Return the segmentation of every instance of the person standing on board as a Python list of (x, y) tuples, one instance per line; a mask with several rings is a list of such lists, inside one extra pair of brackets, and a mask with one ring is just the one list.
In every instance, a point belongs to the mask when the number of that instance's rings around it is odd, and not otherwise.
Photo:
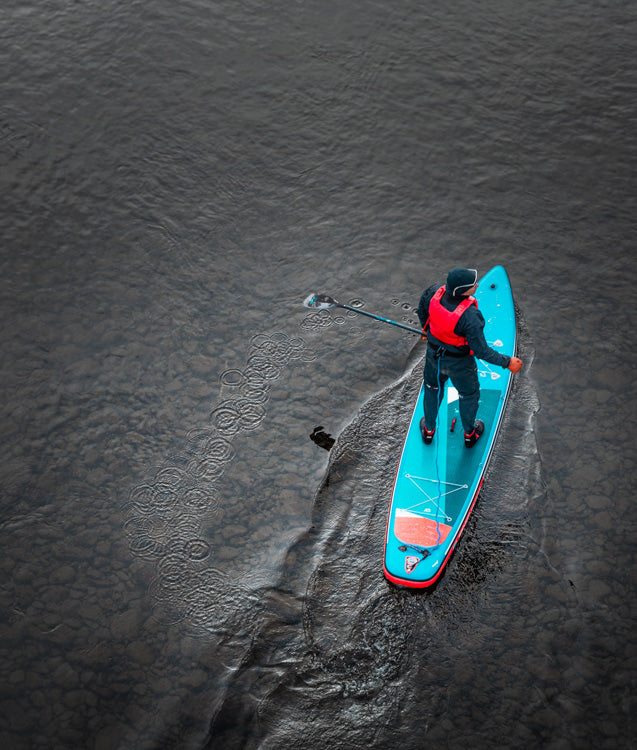
[(484, 335), (485, 320), (473, 296), (478, 286), (476, 269), (454, 268), (448, 273), (446, 285), (435, 284), (424, 291), (419, 302), (417, 313), (428, 342), (424, 372), (424, 416), (419, 423), (424, 443), (430, 444), (434, 437), (437, 414), (444, 392), (445, 383), (449, 377), (459, 396), (459, 410), (464, 432), (465, 446), (470, 449), (484, 432), (484, 423), (476, 417), (479, 402), (480, 390), (475, 357), (507, 369), (516, 374), (521, 368), (523, 361), (514, 356), (502, 355), (487, 345)]

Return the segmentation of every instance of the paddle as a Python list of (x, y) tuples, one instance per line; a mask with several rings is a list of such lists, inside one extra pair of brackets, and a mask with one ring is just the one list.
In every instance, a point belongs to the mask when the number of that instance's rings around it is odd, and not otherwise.
[(374, 314), (364, 311), (364, 310), (340, 303), (336, 300), (328, 295), (322, 294), (311, 294), (304, 300), (303, 304), (306, 308), (313, 309), (327, 309), (337, 307), (367, 316), (381, 322), (387, 323), (422, 336), (422, 331), (420, 330)]

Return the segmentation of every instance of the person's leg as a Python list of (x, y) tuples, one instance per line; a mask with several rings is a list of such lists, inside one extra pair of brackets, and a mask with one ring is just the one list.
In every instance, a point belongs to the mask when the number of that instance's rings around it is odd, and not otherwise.
[(459, 411), (465, 435), (471, 434), (474, 430), (479, 402), (480, 391), (476, 363), (473, 357), (450, 359), (447, 365), (452, 371), (450, 375), (453, 384), (459, 395)]
[(429, 434), (435, 430), (437, 416), (441, 401), (444, 394), (444, 386), (448, 376), (441, 365), (441, 359), (434, 359), (432, 350), (428, 348), (424, 370), (424, 426)]

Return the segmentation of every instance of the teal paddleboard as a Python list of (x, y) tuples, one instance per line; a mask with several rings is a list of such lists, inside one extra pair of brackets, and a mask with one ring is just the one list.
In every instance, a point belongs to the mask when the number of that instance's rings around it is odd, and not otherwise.
[[(448, 379), (439, 413), (435, 436), (431, 445), (424, 445), (418, 425), (423, 413), (423, 391), (421, 387), (402, 452), (395, 479), (387, 520), (384, 555), (384, 574), (388, 580), (399, 586), (421, 588), (432, 585), (439, 578), (455, 547), (477, 499), (503, 416), (513, 377), (509, 370), (477, 360), (480, 388), (480, 402), (477, 416), (485, 423), (485, 432), (472, 448), (466, 448), (458, 406), (458, 394)], [(515, 354), (516, 336), (515, 309), (509, 280), (504, 267), (495, 266), (481, 279), (475, 297), (486, 322), (485, 337), (490, 347), (506, 355)]]

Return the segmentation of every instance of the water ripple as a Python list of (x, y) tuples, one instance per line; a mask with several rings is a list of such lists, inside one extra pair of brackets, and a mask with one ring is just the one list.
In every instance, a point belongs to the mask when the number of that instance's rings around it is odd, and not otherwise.
[(126, 508), (124, 527), (131, 553), (153, 564), (156, 572), (148, 589), (156, 604), (170, 608), (169, 619), (201, 632), (225, 632), (235, 621), (249, 592), (230, 582), (225, 574), (208, 566), (214, 563), (214, 552), (211, 542), (202, 531), (208, 523), (222, 512), (223, 502), (215, 485), (236, 455), (234, 442), (241, 433), (257, 429), (264, 422), (270, 387), (290, 361), (310, 362), (316, 356), (299, 336), (291, 337), (282, 332), (257, 334), (252, 338), (244, 367), (224, 370), (220, 377), (221, 388), (235, 392), (232, 397), (221, 399), (210, 412), (210, 424), (187, 432), (184, 465), (167, 465), (160, 468), (151, 481), (144, 482), (132, 488)]

